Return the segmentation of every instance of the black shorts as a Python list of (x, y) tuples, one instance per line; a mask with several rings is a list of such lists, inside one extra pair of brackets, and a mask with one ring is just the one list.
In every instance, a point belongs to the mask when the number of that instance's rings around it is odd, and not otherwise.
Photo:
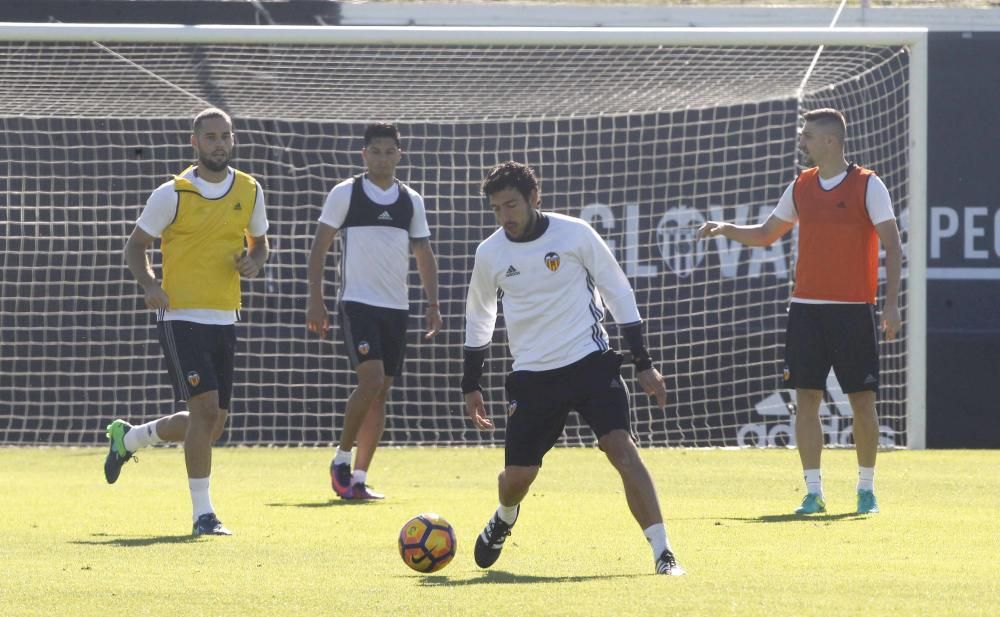
[(209, 325), (185, 321), (172, 320), (158, 322), (159, 338), (166, 362), (166, 367), (175, 391), (176, 401), (186, 401), (198, 394), (218, 390), (219, 409), (228, 409), (232, 395), (236, 341), (235, 325)]
[(406, 349), (406, 336), (409, 314), (407, 310), (385, 308), (352, 301), (340, 302), (339, 314), (342, 328), (343, 338), (347, 353), (355, 371), (361, 363), (370, 360), (382, 360), (386, 376), (395, 376), (400, 374)]
[(507, 420), (505, 442), (505, 465), (540, 466), (544, 455), (554, 446), (563, 432), (569, 412), (576, 411), (599, 438), (616, 429), (622, 429), (632, 434), (628, 391), (620, 373), (622, 357), (614, 351), (593, 353), (568, 366), (546, 371), (515, 371), (509, 374), (506, 381), (507, 405)]
[(809, 304), (792, 302), (789, 309), (785, 348), (784, 385), (789, 388), (825, 390), (827, 378), (832, 367), (844, 393), (848, 394), (868, 390), (877, 392), (879, 385), (879, 364), (875, 306), (867, 304)]

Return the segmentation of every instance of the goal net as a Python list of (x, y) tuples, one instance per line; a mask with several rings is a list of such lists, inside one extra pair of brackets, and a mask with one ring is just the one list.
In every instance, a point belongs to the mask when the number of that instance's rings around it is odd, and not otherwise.
[[(332, 185), (360, 171), (363, 125), (384, 120), (400, 125), (405, 153), (397, 176), (424, 195), (438, 264), (445, 329), (433, 342), (424, 342), (420, 281), (411, 267), (411, 319), (407, 361), (390, 399), (385, 440), (393, 444), (501, 444), (505, 417), (503, 379), (510, 366), (501, 316), (483, 383), (498, 431), (480, 434), (466, 422), (460, 391), (465, 296), (476, 245), (495, 229), (493, 215), (477, 189), (486, 169), (509, 158), (530, 164), (540, 177), (543, 209), (585, 218), (608, 241), (634, 287), (653, 356), (667, 380), (670, 402), (663, 413), (641, 392), (632, 392), (634, 425), (643, 445), (705, 446), (786, 445), (793, 439), (794, 399), (780, 382), (787, 306), (794, 275), (795, 243), (792, 234), (768, 248), (747, 248), (720, 238), (695, 243), (694, 230), (707, 219), (752, 223), (765, 219), (799, 168), (796, 133), (803, 110), (829, 106), (843, 110), (849, 122), (848, 158), (877, 171), (890, 189), (906, 249), (911, 211), (923, 203), (912, 194), (914, 34), (866, 33), (838, 38), (829, 32), (705, 34), (687, 30), (497, 30), (300, 28), (147, 27), (143, 29), (34, 26), (21, 35), (6, 25), (0, 69), (0, 114), (2, 154), (0, 237), (0, 444), (91, 444), (104, 442), (103, 427), (116, 416), (140, 423), (183, 408), (168, 388), (152, 315), (123, 263), (122, 248), (150, 192), (190, 163), (190, 119), (206, 106), (219, 106), (233, 115), (238, 144), (233, 165), (260, 178), (265, 191), (272, 255), (262, 277), (244, 283), (244, 309), (230, 422), (223, 444), (328, 444), (335, 441), (354, 379), (336, 327), (325, 342), (305, 330), (306, 262), (321, 206)], [(907, 383), (907, 356), (917, 334), (906, 328), (900, 340), (882, 344), (881, 432), (884, 445), (913, 446), (907, 414), (915, 394)], [(823, 416), (829, 444), (849, 444), (850, 408), (831, 375)], [(339, 247), (327, 259), (327, 305), (335, 315)], [(593, 444), (593, 435), (572, 416), (563, 443)], [(902, 310), (910, 319), (912, 277), (905, 275)], [(819, 43), (828, 43), (810, 70)]]

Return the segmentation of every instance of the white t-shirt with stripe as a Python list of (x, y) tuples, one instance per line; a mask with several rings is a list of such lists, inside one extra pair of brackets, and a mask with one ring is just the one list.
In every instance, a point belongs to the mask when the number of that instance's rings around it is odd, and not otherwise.
[(513, 242), (500, 228), (477, 247), (466, 307), (466, 348), (482, 349), (491, 343), (498, 313), (498, 294), (502, 305), (514, 370), (543, 371), (567, 366), (594, 352), (609, 349), (609, 337), (602, 324), (605, 303), (619, 324), (632, 324), (641, 320), (630, 283), (605, 242), (586, 222), (576, 218), (547, 212), (549, 226), (540, 237), (526, 242)]

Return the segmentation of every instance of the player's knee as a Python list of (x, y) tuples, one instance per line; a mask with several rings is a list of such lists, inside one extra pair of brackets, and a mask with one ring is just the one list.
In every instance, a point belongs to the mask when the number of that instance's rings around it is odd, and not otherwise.
[(381, 384), (378, 389), (375, 396), (375, 403), (384, 403), (388, 398), (389, 394), (392, 384), (391, 378), (386, 377)]
[(198, 428), (211, 434), (215, 431), (215, 427), (220, 423), (220, 419), (224, 418), (223, 411), (219, 408), (217, 394), (216, 392), (209, 392), (195, 396), (188, 400), (189, 422)]
[(358, 371), (358, 385), (356, 390), (359, 396), (366, 400), (373, 400), (381, 396), (385, 396), (391, 383), (384, 373), (381, 363), (370, 362), (362, 365), (362, 369)]
[(229, 413), (225, 410), (220, 410), (220, 412), (216, 419), (215, 425), (211, 435), (211, 440), (213, 444), (219, 440), (224, 432), (226, 420)]
[(498, 478), (502, 493), (511, 494), (518, 494), (526, 491), (537, 476), (539, 467), (535, 466), (526, 467), (522, 466), (508, 466), (503, 470)]
[(642, 464), (641, 458), (635, 445), (628, 433), (620, 430), (616, 430), (603, 437), (599, 442), (600, 447), (605, 453), (610, 462), (619, 470), (636, 466)]

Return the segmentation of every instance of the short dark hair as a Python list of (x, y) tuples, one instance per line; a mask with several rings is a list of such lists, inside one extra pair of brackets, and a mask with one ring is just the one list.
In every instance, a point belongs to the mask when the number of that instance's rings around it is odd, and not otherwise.
[(196, 134), (204, 120), (211, 118), (223, 118), (232, 127), (232, 121), (230, 116), (222, 110), (218, 108), (212, 107), (203, 110), (194, 117), (192, 125), (192, 132)]
[(530, 200), (531, 193), (539, 188), (539, 184), (533, 169), (527, 165), (513, 161), (507, 161), (493, 167), (487, 174), (482, 183), (481, 188), (482, 194), (487, 197), (504, 189), (513, 188), (522, 194), (526, 200)]
[(845, 143), (847, 126), (845, 117), (840, 111), (830, 108), (823, 108), (809, 111), (802, 114), (803, 119), (807, 122), (813, 122), (829, 128), (834, 128), (839, 136), (841, 143)]
[(389, 138), (393, 139), (397, 148), (400, 147), (400, 136), (398, 128), (394, 125), (389, 123), (374, 123), (367, 125), (364, 134), (364, 140), (366, 148), (374, 139), (381, 138)]

